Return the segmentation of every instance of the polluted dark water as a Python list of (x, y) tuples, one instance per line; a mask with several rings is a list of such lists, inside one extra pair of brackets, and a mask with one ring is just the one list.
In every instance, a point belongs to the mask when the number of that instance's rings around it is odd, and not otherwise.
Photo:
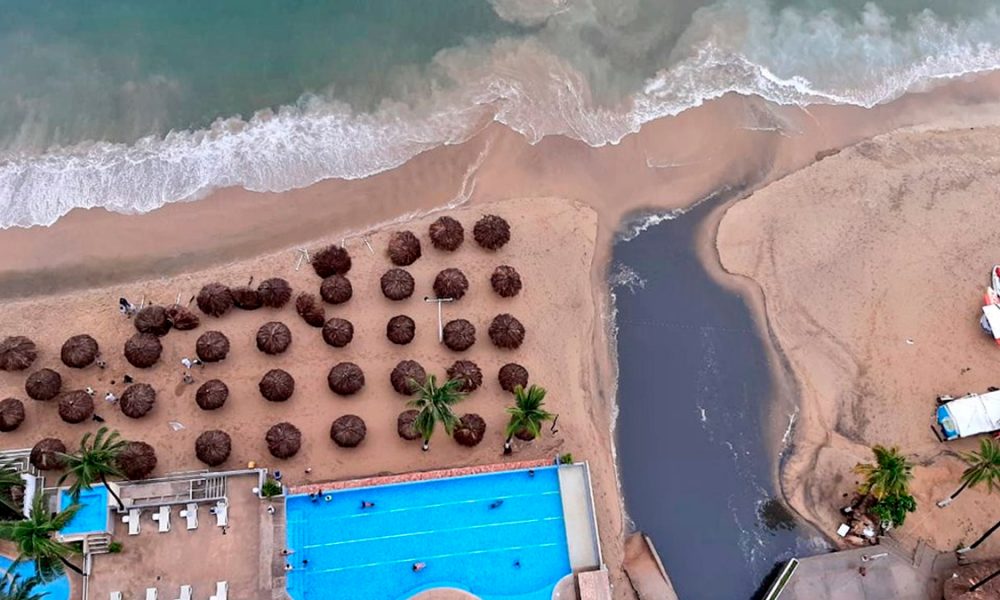
[(779, 498), (772, 476), (778, 458), (766, 443), (764, 419), (776, 418), (787, 424), (790, 415), (770, 413), (773, 384), (765, 350), (743, 298), (719, 286), (704, 269), (695, 252), (695, 233), (716, 202), (705, 202), (682, 216), (656, 223), (648, 219), (643, 233), (625, 236), (616, 243), (610, 277), (615, 298), (619, 371), (617, 445), (626, 508), (636, 527), (651, 536), (681, 600), (746, 600), (761, 597), (777, 566), (791, 558), (824, 552), (827, 543), (813, 529), (798, 520)]

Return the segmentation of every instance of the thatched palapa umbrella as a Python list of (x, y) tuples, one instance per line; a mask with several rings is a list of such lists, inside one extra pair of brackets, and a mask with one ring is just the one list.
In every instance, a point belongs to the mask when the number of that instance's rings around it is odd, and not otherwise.
[(141, 441), (129, 441), (116, 458), (116, 464), (123, 474), (130, 480), (141, 480), (149, 476), (154, 470), (157, 464), (155, 449), (148, 443)]
[(335, 274), (345, 275), (350, 271), (352, 264), (351, 256), (345, 248), (335, 245), (330, 245), (313, 254), (311, 263), (315, 271), (320, 277), (325, 278)]
[(57, 371), (48, 368), (44, 368), (30, 374), (27, 378), (25, 384), (25, 390), (28, 396), (32, 399), (42, 401), (50, 400), (58, 395), (61, 390), (62, 384), (62, 379), (60, 375)]
[(516, 296), (522, 288), (522, 282), (519, 274), (513, 267), (506, 265), (501, 265), (496, 268), (491, 276), (491, 285), (495, 292), (501, 297), (508, 298)]
[(124, 347), (124, 355), (129, 363), (138, 368), (148, 368), (154, 365), (160, 358), (162, 351), (162, 345), (159, 338), (153, 334), (137, 333), (132, 336), (126, 343)]
[(216, 317), (221, 317), (233, 307), (235, 300), (229, 287), (217, 282), (213, 282), (202, 287), (197, 296), (196, 301), (199, 308), (203, 313)]
[(222, 381), (218, 379), (212, 379), (202, 384), (196, 392), (195, 399), (197, 405), (204, 410), (216, 410), (222, 407), (228, 398), (229, 392), (228, 386)]
[(200, 434), (196, 440), (195, 445), (196, 456), (201, 461), (209, 466), (218, 466), (224, 463), (230, 455), (232, 447), (231, 437), (226, 432), (219, 430), (209, 430)]
[(328, 375), (328, 384), (331, 390), (337, 394), (343, 396), (353, 395), (362, 389), (365, 383), (365, 378), (362, 369), (354, 363), (350, 362), (341, 362), (334, 366), (330, 371)]
[(134, 317), (133, 323), (137, 331), (141, 333), (148, 333), (159, 336), (163, 336), (167, 334), (171, 328), (171, 323), (168, 317), (167, 309), (159, 305), (150, 305), (141, 309)]
[(58, 413), (63, 421), (72, 424), (81, 423), (91, 418), (94, 412), (94, 403), (92, 397), (82, 390), (75, 390), (60, 394), (58, 398)]
[(328, 345), (339, 348), (347, 345), (352, 341), (354, 333), (353, 323), (345, 319), (334, 317), (327, 321), (322, 330), (322, 336), (324, 340)]
[(502, 366), (498, 373), (498, 378), (501, 388), (513, 394), (517, 385), (519, 385), (523, 388), (527, 388), (529, 377), (528, 369), (516, 363), (509, 363)]
[(442, 216), (433, 222), (429, 227), (429, 235), (434, 246), (440, 250), (453, 251), (460, 247), (464, 240), (464, 229), (460, 222), (453, 218), (446, 216)]
[(264, 306), (272, 308), (281, 308), (290, 301), (292, 293), (292, 289), (289, 283), (285, 279), (276, 277), (267, 279), (261, 282), (258, 287), (258, 292)]
[(280, 354), (286, 351), (292, 341), (292, 336), (291, 332), (287, 326), (280, 322), (273, 321), (264, 324), (259, 329), (256, 335), (256, 344), (258, 349), (266, 354), (273, 355)]
[(143, 417), (153, 409), (156, 399), (156, 391), (151, 385), (144, 383), (137, 383), (129, 386), (123, 393), (119, 400), (119, 405), (123, 414), (128, 417), (135, 419)]
[(410, 343), (414, 339), (415, 333), (415, 322), (409, 316), (403, 315), (398, 315), (391, 318), (387, 324), (386, 333), (387, 338), (394, 344), (403, 345)]
[(476, 390), (482, 385), (483, 379), (482, 371), (475, 362), (467, 360), (456, 360), (447, 370), (447, 375), (450, 380), (458, 380), (462, 382), (461, 391), (468, 393)]
[(52, 470), (60, 470), (65, 467), (65, 462), (61, 455), (66, 453), (67, 449), (64, 443), (58, 438), (43, 438), (31, 449), (29, 460), (32, 466), (41, 471)]
[(313, 293), (302, 292), (297, 296), (295, 304), (297, 313), (301, 316), (306, 323), (314, 327), (322, 327), (326, 321), (325, 314), (325, 309)]
[(345, 303), (353, 297), (353, 288), (349, 279), (343, 275), (335, 274), (324, 279), (320, 288), (320, 295), (323, 301), (332, 304), (341, 304)]
[(300, 430), (292, 424), (287, 422), (281, 422), (271, 427), (267, 432), (265, 438), (266, 443), (271, 454), (275, 457), (281, 459), (286, 459), (295, 455), (300, 450), (302, 436)]
[(399, 413), (397, 420), (397, 432), (400, 437), (405, 440), (412, 441), (421, 438), (421, 434), (416, 429), (414, 424), (420, 411), (414, 409), (410, 409)]
[(419, 239), (410, 231), (400, 231), (393, 233), (388, 244), (388, 254), (392, 263), (398, 266), (407, 266), (412, 264), (421, 257), (421, 245)]
[(390, 374), (390, 382), (394, 390), (399, 393), (405, 395), (411, 395), (417, 391), (427, 378), (426, 370), (417, 361), (409, 360), (404, 360), (399, 362)]
[(484, 215), (475, 225), (473, 231), (474, 238), (480, 246), (488, 250), (497, 250), (506, 244), (510, 239), (510, 226), (506, 220), (496, 215)]
[(6, 398), (0, 402), (0, 432), (10, 432), (16, 430), (23, 422), (25, 418), (25, 409), (22, 401), (15, 398)]
[(196, 342), (196, 355), (204, 362), (218, 362), (225, 359), (230, 349), (230, 343), (228, 339), (222, 332), (213, 330), (203, 333)]
[(239, 309), (246, 310), (257, 310), (263, 306), (263, 302), (258, 290), (247, 285), (231, 288), (231, 292), (233, 299), (234, 306)]
[(469, 286), (468, 280), (462, 271), (456, 268), (448, 268), (439, 272), (436, 277), (433, 285), (434, 293), (437, 298), (449, 298), (455, 300), (461, 299), (465, 294)]
[(505, 313), (496, 316), (489, 327), (488, 334), (490, 338), (497, 347), (507, 349), (516, 349), (523, 343), (525, 332), (523, 324), (510, 314)]
[(358, 446), (364, 440), (367, 431), (365, 422), (361, 417), (352, 414), (348, 414), (340, 417), (333, 421), (330, 432), (331, 439), (340, 447), (351, 448)]
[(260, 381), (258, 387), (262, 396), (269, 401), (274, 402), (282, 402), (286, 401), (293, 395), (295, 388), (295, 382), (293, 376), (287, 372), (281, 369), (272, 369), (265, 374)]
[(474, 413), (469, 413), (462, 416), (453, 433), (453, 437), (455, 441), (464, 446), (471, 447), (478, 445), (482, 440), (485, 434), (486, 426), (485, 420), (479, 415)]
[(26, 369), (34, 362), (37, 357), (37, 350), (33, 341), (26, 337), (22, 336), (8, 336), (0, 344), (0, 370), (5, 371), (18, 371)]
[(476, 341), (476, 333), (474, 325), (466, 319), (457, 319), (448, 322), (443, 329), (443, 343), (450, 349), (454, 351), (464, 351), (471, 347)]
[(192, 330), (196, 328), (200, 325), (200, 317), (194, 312), (187, 307), (179, 304), (174, 304), (167, 307), (166, 311), (167, 317), (174, 329), (182, 331)]
[(99, 347), (97, 341), (91, 336), (87, 334), (81, 334), (73, 336), (66, 340), (61, 349), (61, 358), (63, 363), (67, 366), (73, 368), (85, 368), (95, 361), (99, 353)]
[(413, 277), (406, 271), (400, 268), (392, 268), (382, 275), (380, 282), (381, 289), (384, 295), (390, 300), (397, 301), (408, 298), (414, 293), (415, 283)]

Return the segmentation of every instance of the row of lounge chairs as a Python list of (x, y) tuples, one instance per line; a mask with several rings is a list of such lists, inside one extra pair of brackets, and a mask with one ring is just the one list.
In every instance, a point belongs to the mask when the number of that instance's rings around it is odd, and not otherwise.
[[(163, 534), (171, 530), (171, 506), (161, 506), (158, 511), (153, 513), (152, 518), (158, 525), (158, 531)], [(186, 519), (186, 529), (191, 530), (198, 529), (198, 503), (190, 502), (179, 513), (179, 517)], [(128, 525), (128, 535), (138, 535), (140, 531), (140, 525), (142, 510), (133, 508), (127, 515), (122, 516), (122, 522)], [(228, 501), (220, 500), (210, 509), (210, 513), (215, 515), (217, 527), (228, 527)]]
[[(216, 585), (216, 593), (209, 598), (209, 600), (228, 600), (228, 581), (219, 581)], [(193, 588), (189, 585), (182, 585), (180, 589), (180, 596), (175, 600), (193, 600)], [(159, 600), (158, 592), (158, 588), (146, 588), (145, 600)], [(124, 596), (122, 592), (110, 592), (110, 600), (124, 600)]]

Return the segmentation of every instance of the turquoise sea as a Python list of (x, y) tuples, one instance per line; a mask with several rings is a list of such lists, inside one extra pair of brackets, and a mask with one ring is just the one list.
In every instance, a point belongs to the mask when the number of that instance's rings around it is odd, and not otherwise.
[(121, 212), (145, 212), (168, 202), (195, 198), (218, 186), (238, 185), (255, 190), (282, 191), (331, 177), (360, 178), (398, 165), (425, 149), (463, 140), (486, 121), (498, 120), (534, 140), (562, 133), (594, 146), (616, 142), (652, 119), (684, 111), (732, 90), (783, 104), (878, 104), (944, 79), (995, 69), (1000, 63), (1000, 12), (995, 2), (980, 0), (839, 0), (237, 0), (150, 2), (115, 0), (0, 0), (0, 227), (50, 224), (74, 207), (102, 206)]

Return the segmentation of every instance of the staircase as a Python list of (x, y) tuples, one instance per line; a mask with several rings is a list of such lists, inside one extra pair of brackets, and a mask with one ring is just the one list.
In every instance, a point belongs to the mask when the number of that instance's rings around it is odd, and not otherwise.
[(110, 534), (102, 533), (104, 534), (94, 534), (90, 535), (85, 539), (84, 548), (84, 552), (87, 554), (102, 554), (110, 552), (110, 545), (112, 540)]

